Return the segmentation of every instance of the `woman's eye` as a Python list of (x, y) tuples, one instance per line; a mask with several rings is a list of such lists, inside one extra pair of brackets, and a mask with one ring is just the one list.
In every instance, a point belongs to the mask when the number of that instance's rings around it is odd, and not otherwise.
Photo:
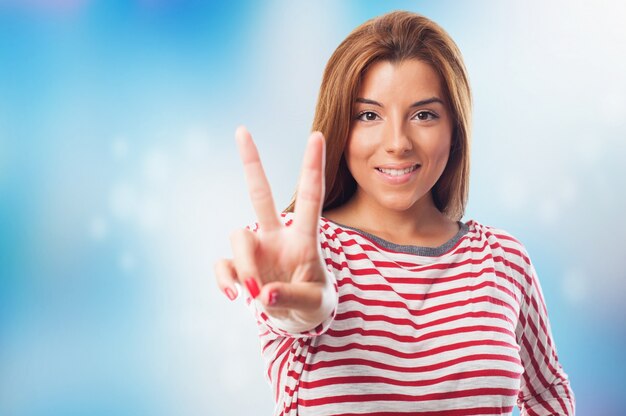
[(363, 121), (374, 121), (378, 119), (378, 115), (375, 113), (370, 111), (367, 111), (360, 113), (357, 117), (358, 120)]
[(421, 111), (417, 113), (415, 117), (420, 120), (423, 121), (427, 121), (437, 119), (438, 117), (437, 115), (429, 111)]

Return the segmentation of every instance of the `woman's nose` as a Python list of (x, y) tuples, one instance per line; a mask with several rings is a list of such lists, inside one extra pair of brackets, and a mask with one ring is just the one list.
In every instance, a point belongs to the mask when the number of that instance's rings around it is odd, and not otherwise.
[(391, 154), (403, 154), (412, 150), (413, 144), (407, 132), (403, 122), (388, 122), (387, 128), (385, 132), (385, 141), (384, 145), (387, 152)]

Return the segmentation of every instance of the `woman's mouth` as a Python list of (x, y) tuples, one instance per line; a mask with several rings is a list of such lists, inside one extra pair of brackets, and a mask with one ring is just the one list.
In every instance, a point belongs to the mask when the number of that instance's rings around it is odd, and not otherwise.
[(421, 166), (419, 164), (415, 164), (415, 165), (402, 169), (398, 169), (376, 168), (375, 169), (387, 175), (397, 177), (408, 174), (416, 170), (416, 169)]
[(418, 164), (417, 164), (401, 169), (396, 169), (377, 167), (375, 168), (383, 182), (390, 185), (400, 185), (404, 184), (408, 182), (417, 174), (417, 170), (422, 166)]

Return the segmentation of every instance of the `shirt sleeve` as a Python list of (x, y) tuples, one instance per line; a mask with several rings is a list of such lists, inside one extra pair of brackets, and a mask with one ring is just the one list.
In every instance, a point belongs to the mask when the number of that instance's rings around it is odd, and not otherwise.
[[(266, 342), (274, 342), (278, 338), (282, 337), (295, 338), (308, 338), (321, 335), (327, 331), (333, 321), (337, 311), (338, 295), (338, 290), (337, 279), (331, 265), (333, 263), (328, 261), (331, 255), (330, 247), (326, 239), (326, 235), (320, 225), (319, 238), (319, 248), (322, 261), (326, 266), (325, 269), (328, 286), (334, 296), (331, 296), (334, 305), (328, 316), (319, 324), (313, 328), (306, 328), (306, 323), (302, 322), (298, 322), (291, 319), (279, 319), (268, 315), (260, 301), (257, 299), (246, 298), (246, 303), (252, 310), (256, 318), (259, 328), (263, 345)], [(291, 226), (294, 216), (290, 213), (283, 213), (280, 218), (286, 226)], [(247, 227), (255, 233), (258, 229), (258, 223)]]
[(536, 271), (523, 247), (522, 256), (526, 262), (527, 266), (524, 271), (524, 278), (519, 319), (516, 331), (517, 340), (520, 347), (520, 356), (524, 370), (521, 381), (521, 387), (518, 397), (518, 405), (521, 411), (521, 415), (537, 416), (550, 415), (575, 415), (575, 399), (567, 376), (559, 362), (548, 318), (547, 310), (543, 297)]

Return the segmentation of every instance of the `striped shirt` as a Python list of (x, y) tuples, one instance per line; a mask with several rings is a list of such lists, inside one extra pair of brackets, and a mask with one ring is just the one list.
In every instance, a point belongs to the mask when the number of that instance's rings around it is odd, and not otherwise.
[[(523, 415), (573, 415), (575, 402), (567, 377), (559, 363), (539, 282), (524, 246), (507, 232), (471, 221), (460, 223), (460, 230), (451, 240), (437, 248), (397, 245), (362, 231), (320, 218), (320, 242), (329, 278), (338, 292), (338, 304), (331, 316), (316, 328), (305, 333), (289, 333), (281, 322), (267, 315), (258, 301), (247, 300), (257, 316), (263, 356), (276, 401), (275, 415), (510, 415), (516, 402)], [(288, 227), (292, 222), (293, 213), (281, 216)]]

